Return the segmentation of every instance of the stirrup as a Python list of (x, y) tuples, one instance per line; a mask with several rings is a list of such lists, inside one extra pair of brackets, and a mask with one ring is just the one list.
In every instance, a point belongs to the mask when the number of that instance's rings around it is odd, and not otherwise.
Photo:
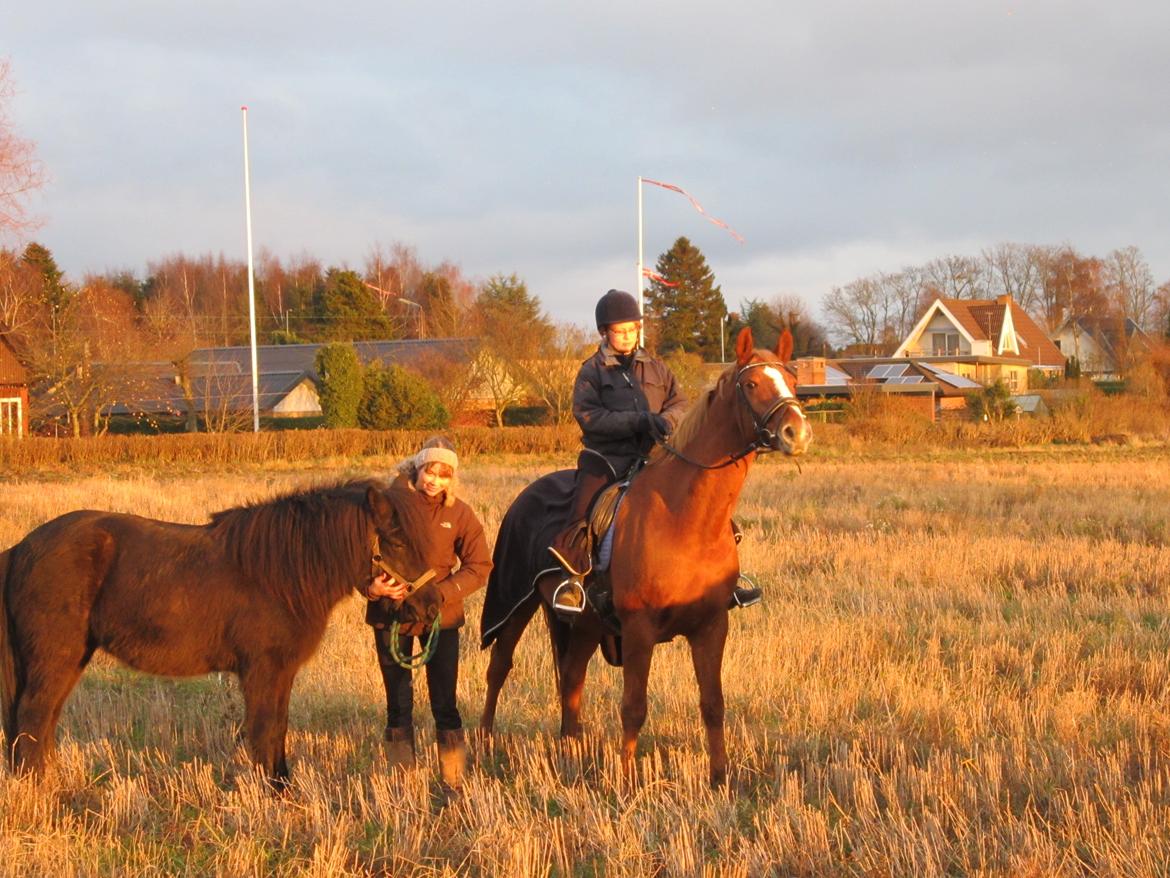
[(573, 616), (583, 613), (586, 605), (586, 597), (584, 589), (579, 579), (571, 576), (562, 581), (554, 590), (552, 598), (552, 604), (555, 611)]
[(741, 574), (737, 581), (745, 581), (749, 587), (742, 587), (736, 586), (733, 590), (731, 608), (745, 608), (762, 602), (763, 591), (754, 579), (745, 574)]

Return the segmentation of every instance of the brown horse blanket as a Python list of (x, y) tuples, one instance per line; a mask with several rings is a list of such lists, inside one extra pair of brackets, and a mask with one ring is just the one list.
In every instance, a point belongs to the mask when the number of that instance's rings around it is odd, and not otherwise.
[(559, 569), (548, 550), (553, 538), (565, 525), (572, 498), (575, 479), (575, 469), (555, 471), (538, 479), (523, 490), (507, 511), (500, 525), (493, 552), (493, 568), (490, 574), (481, 619), (481, 648), (487, 648), (493, 643), (501, 627), (518, 607), (533, 594), (537, 577), (546, 571)]

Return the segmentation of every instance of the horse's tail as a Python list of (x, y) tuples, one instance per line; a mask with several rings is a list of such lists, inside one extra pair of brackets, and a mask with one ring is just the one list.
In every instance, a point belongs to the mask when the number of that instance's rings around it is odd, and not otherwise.
[(553, 610), (542, 602), (545, 620), (550, 637), (555, 679), (559, 695), (561, 684), (561, 661), (567, 650), (570, 632), (570, 625), (557, 618)]
[(11, 625), (7, 606), (8, 574), (12, 552), (11, 549), (0, 553), (0, 719), (7, 747), (11, 747), (14, 739), (15, 721), (15, 709), (17, 681), (15, 656), (11, 633)]

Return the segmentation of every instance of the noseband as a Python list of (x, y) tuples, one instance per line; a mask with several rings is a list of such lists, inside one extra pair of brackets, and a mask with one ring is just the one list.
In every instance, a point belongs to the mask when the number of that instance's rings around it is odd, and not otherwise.
[(741, 367), (736, 373), (735, 384), (738, 403), (745, 407), (751, 416), (755, 433), (754, 438), (741, 450), (728, 456), (727, 460), (712, 465), (704, 464), (691, 458), (661, 438), (654, 439), (663, 449), (687, 463), (702, 469), (709, 470), (724, 468), (737, 462), (753, 452), (761, 454), (769, 453), (774, 450), (771, 444), (777, 438), (777, 433), (770, 429), (768, 425), (777, 414), (788, 409), (794, 409), (803, 416), (803, 411), (795, 397), (782, 397), (772, 404), (764, 414), (757, 414), (750, 402), (743, 387), (743, 375), (753, 369), (780, 365), (772, 362), (754, 362)]

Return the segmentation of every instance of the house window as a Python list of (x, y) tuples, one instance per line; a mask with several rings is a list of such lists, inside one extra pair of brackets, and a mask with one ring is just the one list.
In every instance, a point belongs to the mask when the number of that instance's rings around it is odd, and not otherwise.
[(1015, 370), (1009, 370), (1006, 375), (1006, 385), (1010, 390), (1015, 391), (1019, 390), (1018, 383), (1019, 373)]
[(953, 356), (959, 354), (959, 333), (935, 332), (932, 335), (932, 356)]
[(23, 421), (22, 400), (18, 397), (0, 399), (0, 435), (14, 435), (20, 438), (23, 434)]

